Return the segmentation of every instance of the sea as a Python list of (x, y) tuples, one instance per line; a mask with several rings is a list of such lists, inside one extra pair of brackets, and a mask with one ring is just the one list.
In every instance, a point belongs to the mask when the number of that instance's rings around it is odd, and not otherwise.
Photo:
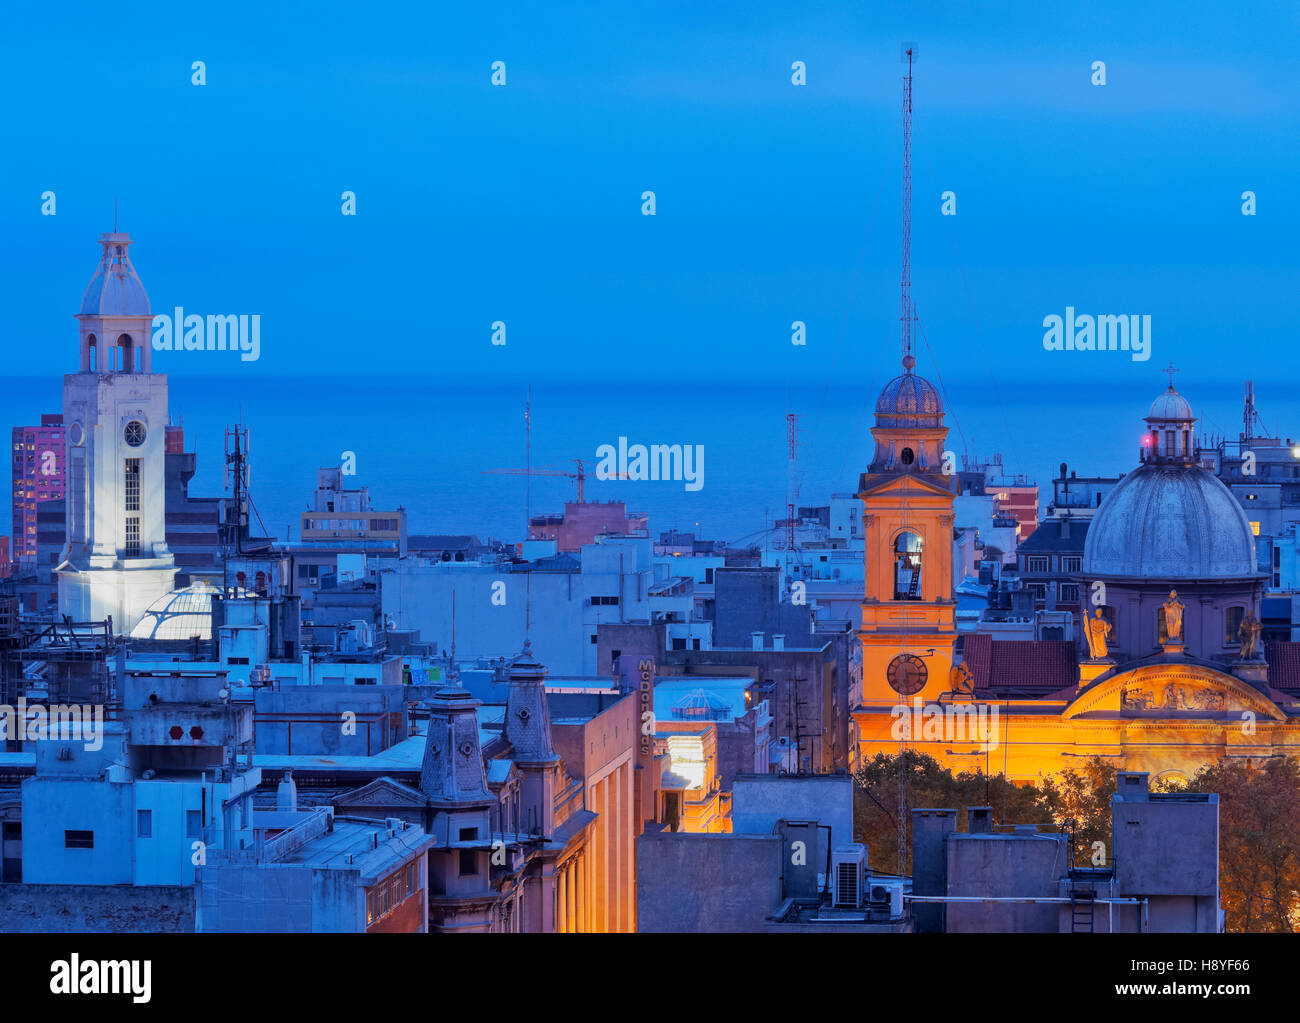
[[(834, 493), (853, 492), (873, 450), (871, 413), (888, 373), (875, 378), (796, 381), (601, 378), (524, 380), (407, 375), (291, 376), (191, 376), (169, 373), (170, 418), (184, 426), (186, 447), (198, 454), (192, 496), (225, 494), (224, 431), (241, 421), (250, 433), (251, 499), (265, 535), (297, 540), (299, 514), (310, 507), (318, 469), (351, 461), (351, 485), (368, 487), (373, 508), (405, 507), (411, 533), (473, 534), (511, 542), (522, 539), (527, 514), (558, 513), (575, 494), (576, 460), (585, 462), (587, 500), (625, 500), (629, 511), (648, 515), (651, 534), (677, 529), (736, 544), (763, 544), (785, 510), (794, 478), (797, 506), (824, 505)], [(949, 439), (958, 464), (1000, 456), (1007, 474), (1021, 474), (1039, 485), (1044, 507), (1061, 462), (1080, 475), (1115, 475), (1135, 468), (1147, 409), (1164, 385), (1095, 388), (1014, 381), (988, 374), (944, 387)], [(689, 490), (686, 481), (597, 480), (598, 448), (634, 444), (681, 444), (702, 448), (703, 486)], [(61, 411), (61, 377), (9, 377), (0, 388), (5, 426), (36, 424), (41, 414)], [(1225, 379), (1200, 383), (1188, 396), (1201, 419), (1197, 430), (1235, 438), (1241, 429), (1243, 381)], [(1263, 425), (1283, 437), (1300, 436), (1300, 404), (1295, 390), (1259, 381), (1256, 394)], [(786, 416), (798, 416), (793, 475)], [(522, 470), (529, 461), (540, 474), (531, 478), (494, 470)]]

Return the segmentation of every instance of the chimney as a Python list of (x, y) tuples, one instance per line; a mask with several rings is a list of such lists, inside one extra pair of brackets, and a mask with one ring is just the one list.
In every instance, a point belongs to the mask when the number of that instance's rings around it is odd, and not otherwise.
[(773, 650), (778, 651), (784, 650), (784, 634), (774, 634), (773, 639)]
[(1148, 772), (1118, 772), (1116, 794), (1118, 799), (1125, 802), (1148, 802)]
[(991, 834), (991, 807), (985, 806), (967, 808), (968, 824), (968, 834)]
[(752, 649), (758, 651), (764, 649), (764, 632), (760, 631), (751, 632), (752, 645)]
[(1070, 536), (1070, 517), (1068, 513), (1061, 518), (1060, 533), (1060, 539), (1068, 539)]

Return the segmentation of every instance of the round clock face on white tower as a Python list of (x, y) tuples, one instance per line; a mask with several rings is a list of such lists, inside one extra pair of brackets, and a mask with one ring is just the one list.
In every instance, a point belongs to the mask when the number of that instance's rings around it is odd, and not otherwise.
[(68, 441), (74, 446), (81, 446), (84, 440), (84, 428), (80, 422), (73, 422), (69, 428), (68, 433)]
[(123, 435), (126, 444), (133, 448), (141, 446), (144, 442), (146, 438), (147, 432), (144, 424), (137, 420), (132, 420), (126, 424)]

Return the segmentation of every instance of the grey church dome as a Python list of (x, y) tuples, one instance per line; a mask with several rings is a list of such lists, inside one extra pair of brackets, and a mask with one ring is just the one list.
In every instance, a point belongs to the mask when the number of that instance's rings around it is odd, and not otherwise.
[(1244, 512), (1225, 485), (1200, 466), (1148, 463), (1127, 475), (1105, 499), (1089, 526), (1085, 544), (1083, 570), (1085, 576), (1104, 576), (1208, 579), (1250, 576), (1258, 573), (1253, 534)]
[(129, 258), (128, 249), (131, 243), (129, 235), (124, 233), (102, 234), (100, 241), (103, 251), (100, 262), (84, 295), (79, 315), (100, 316), (149, 316), (151, 311), (148, 296)]
[(910, 371), (891, 380), (884, 388), (877, 403), (876, 410), (877, 421), (882, 425), (907, 426), (941, 426), (943, 407), (938, 392), (929, 382)]
[(1157, 397), (1151, 406), (1147, 416), (1147, 421), (1190, 420), (1194, 418), (1190, 404), (1182, 395), (1177, 392), (1171, 384), (1167, 391)]

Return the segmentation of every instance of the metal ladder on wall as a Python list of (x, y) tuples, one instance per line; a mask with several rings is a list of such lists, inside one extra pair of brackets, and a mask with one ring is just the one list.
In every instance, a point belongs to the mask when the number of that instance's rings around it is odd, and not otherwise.
[(1094, 917), (1096, 890), (1091, 888), (1085, 889), (1072, 888), (1070, 897), (1071, 907), (1071, 932), (1076, 933), (1091, 933), (1095, 932)]

